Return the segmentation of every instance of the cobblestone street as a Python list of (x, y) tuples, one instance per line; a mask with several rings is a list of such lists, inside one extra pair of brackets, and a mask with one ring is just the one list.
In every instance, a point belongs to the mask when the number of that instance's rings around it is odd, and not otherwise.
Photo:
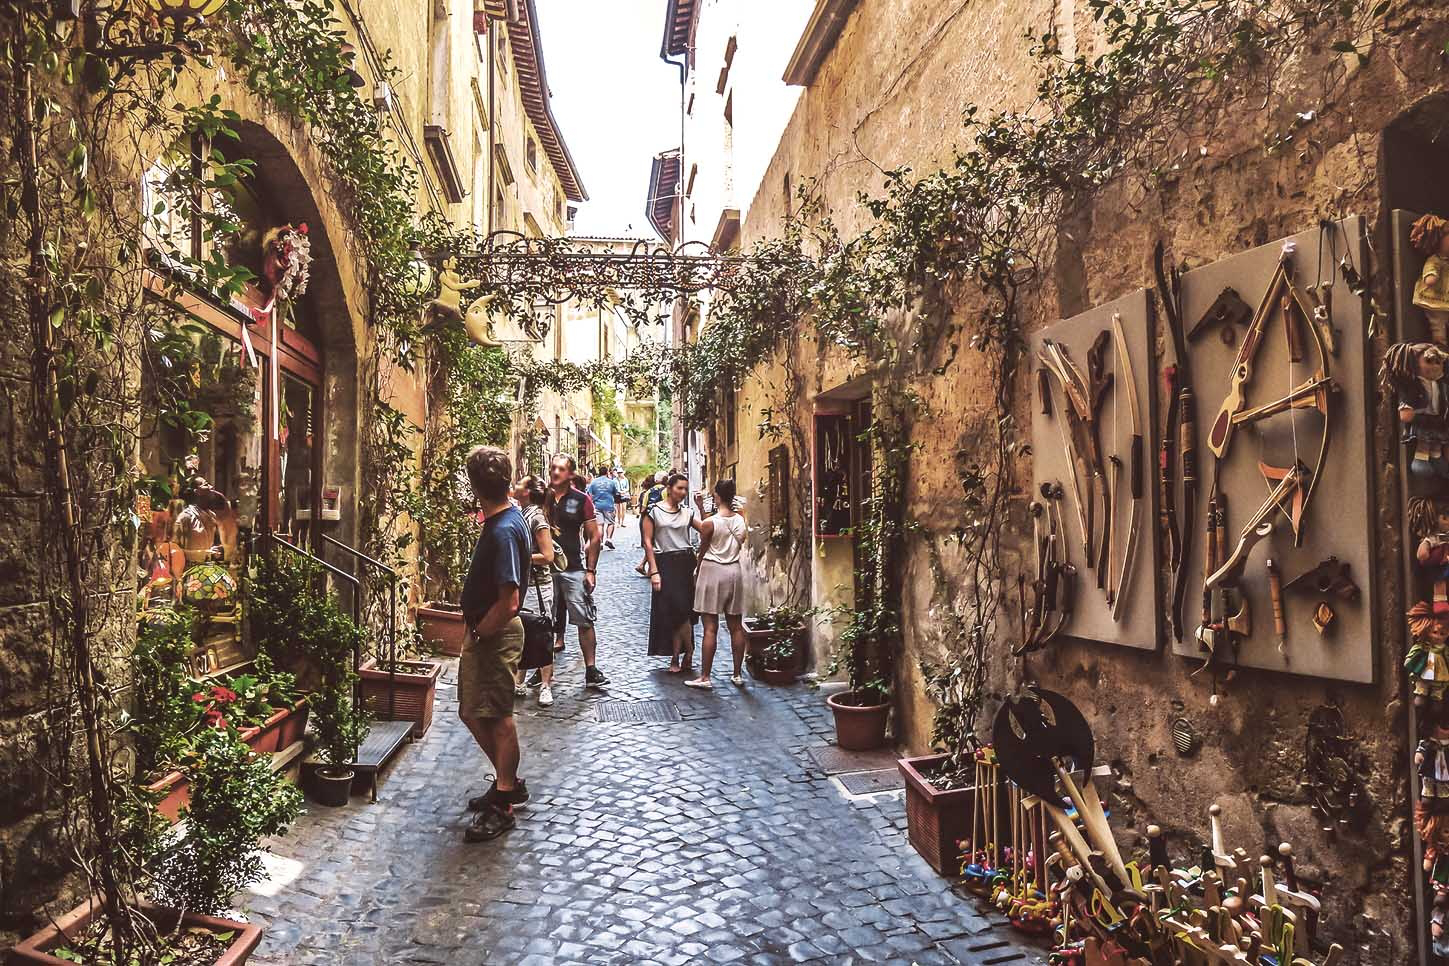
[[(1022, 959), (1012, 932), (984, 918), (974, 900), (957, 895), (916, 856), (906, 840), (900, 793), (850, 799), (808, 753), (830, 742), (834, 732), (821, 693), (807, 687), (730, 686), (724, 640), (713, 693), (697, 693), (663, 671), (666, 662), (645, 656), (649, 585), (631, 571), (640, 554), (632, 529), (600, 561), (600, 665), (613, 680), (606, 692), (583, 690), (583, 668), (571, 631), (552, 709), (540, 710), (532, 696), (517, 703), (524, 765), (532, 800), (518, 811), (518, 827), (494, 843), (465, 844), (466, 798), (487, 788), (490, 768), (455, 715), (453, 663), (445, 673), (433, 729), (384, 772), (376, 805), (361, 796), (336, 811), (316, 805), (276, 847), (275, 875), (240, 904), (268, 926), (260, 964), (327, 964), (790, 963), (795, 962), (998, 963)], [(600, 722), (597, 711), (602, 702), (661, 700), (675, 703), (682, 721)]]

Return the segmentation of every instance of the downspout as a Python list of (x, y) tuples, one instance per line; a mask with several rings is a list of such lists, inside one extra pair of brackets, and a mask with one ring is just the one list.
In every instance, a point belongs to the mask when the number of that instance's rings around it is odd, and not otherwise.
[[(672, 60), (665, 51), (661, 50), (661, 59), (675, 67), (679, 71), (680, 94), (679, 119), (679, 169), (676, 184), (671, 244), (677, 247), (682, 238), (682, 223), (684, 188), (686, 174), (685, 157), (685, 131), (687, 68), (689, 54), (686, 48), (679, 61)], [(690, 457), (683, 427), (681, 401), (676, 393), (670, 402), (673, 418), (671, 449), (671, 462), (682, 459), (687, 463)], [(684, 340), (684, 321), (686, 314), (686, 304), (683, 296), (677, 296), (675, 304), (675, 341), (681, 344)], [(658, 407), (656, 403), (656, 421), (658, 417)]]
[(489, 122), (488, 129), (488, 159), (486, 218), (486, 232), (490, 236), (494, 229), (494, 201), (496, 193), (494, 183), (496, 161), (495, 135), (498, 122), (495, 98), (495, 73), (496, 45), (495, 38), (490, 36), (488, 44), (487, 67), (488, 105)]

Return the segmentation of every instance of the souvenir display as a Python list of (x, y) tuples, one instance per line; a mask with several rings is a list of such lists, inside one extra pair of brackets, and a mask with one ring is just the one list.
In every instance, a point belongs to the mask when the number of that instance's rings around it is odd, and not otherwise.
[[(1229, 847), (1217, 805), (1207, 804), (1207, 844), (1197, 862), (1173, 865), (1161, 827), (1148, 825), (1146, 858), (1124, 856), (1115, 839), (1095, 781), (1111, 774), (1110, 768), (1095, 765), (1093, 736), (1082, 714), (1065, 696), (1033, 686), (1004, 702), (993, 724), (993, 744), (977, 755), (975, 819), (963, 856), (964, 883), (972, 891), (989, 896), (1019, 930), (1052, 934), (1051, 962), (1059, 964), (1161, 966), (1191, 963), (1255, 964), (1268, 962), (1312, 966), (1313, 938), (1325, 914), (1321, 896), (1299, 877), (1292, 847), (1286, 842), (1254, 861), (1244, 849)], [(1343, 950), (1334, 943), (1320, 961), (1327, 966), (1337, 961)]]
[(1153, 310), (1146, 293), (1140, 291), (1043, 329), (1032, 341), (1038, 403), (1033, 409), (1033, 492), (1040, 498), (1031, 505), (1036, 559), (1018, 581), (1020, 639), (1012, 644), (1015, 654), (1031, 653), (1063, 636), (1147, 649), (1158, 646), (1157, 615), (1150, 572), (1157, 548), (1142, 532), (1157, 513), (1147, 481), (1147, 450), (1152, 430), (1146, 420), (1150, 387), (1149, 334), (1153, 328)]
[(236, 605), (237, 582), (225, 565), (215, 562), (206, 562), (188, 566), (182, 579), (182, 597), (186, 603), (202, 611), (215, 613), (233, 610)]
[(1449, 412), (1449, 386), (1445, 383), (1446, 364), (1449, 358), (1437, 345), (1425, 343), (1401, 343), (1391, 346), (1385, 356), (1382, 373), (1383, 380), (1396, 394), (1399, 419), (1404, 428), (1403, 444), (1410, 449), (1410, 472), (1415, 476), (1442, 487), (1442, 481), (1449, 478), (1449, 461), (1445, 454), (1445, 445), (1449, 438), (1446, 416)]
[(1424, 311), (1431, 341), (1440, 346), (1449, 347), (1449, 221), (1434, 214), (1425, 214), (1415, 221), (1410, 232), (1410, 244), (1425, 260), (1412, 294), (1412, 303)]
[[(1179, 274), (1161, 250), (1153, 252), (1167, 346), (1158, 405), (1168, 415), (1159, 461), (1159, 537), (1168, 581), (1166, 626), (1175, 652), (1196, 662), (1189, 673), (1210, 676), (1217, 701), (1240, 668), (1259, 668), (1361, 683), (1375, 678), (1374, 595), (1360, 593), (1349, 574), (1375, 575), (1371, 469), (1361, 455), (1370, 451), (1371, 390), (1366, 340), (1343, 335), (1365, 332), (1366, 300), (1333, 297), (1335, 289), (1363, 284), (1355, 265), (1363, 258), (1363, 221), (1353, 216)], [(1211, 329), (1233, 334), (1222, 339), (1201, 337)], [(1201, 425), (1194, 410), (1208, 400)], [(1199, 320), (1185, 334), (1182, 320)]]
[(848, 530), (852, 521), (850, 472), (853, 443), (850, 427), (850, 418), (846, 415), (821, 414), (816, 416), (816, 474), (815, 514), (817, 533), (823, 535), (838, 535)]

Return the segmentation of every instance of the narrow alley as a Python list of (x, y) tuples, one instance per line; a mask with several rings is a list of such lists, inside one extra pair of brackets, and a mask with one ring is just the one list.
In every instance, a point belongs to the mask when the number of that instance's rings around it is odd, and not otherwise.
[[(665, 661), (645, 656), (649, 586), (631, 570), (638, 557), (637, 531), (600, 560), (600, 664), (613, 680), (607, 691), (586, 691), (572, 630), (552, 709), (539, 709), (533, 697), (518, 700), (518, 721), (531, 802), (518, 811), (518, 827), (494, 843), (467, 844), (465, 801), (488, 786), (488, 766), (453, 711), (454, 662), (439, 685), (435, 724), (423, 740), (406, 749), (381, 781), (378, 806), (356, 796), (350, 808), (313, 807), (275, 847), (274, 878), (239, 903), (267, 926), (257, 962), (270, 966), (411, 964), (720, 963), (1006, 963), (1027, 961), (1017, 935), (933, 873), (906, 843), (904, 806), (899, 792), (849, 800), (810, 754), (828, 746), (834, 733), (821, 692), (804, 686), (732, 688), (724, 675), (713, 693), (696, 692), (664, 672)], [(678, 711), (679, 720), (603, 721), (619, 701), (635, 711)], [(880, 768), (881, 754), (856, 767)]]

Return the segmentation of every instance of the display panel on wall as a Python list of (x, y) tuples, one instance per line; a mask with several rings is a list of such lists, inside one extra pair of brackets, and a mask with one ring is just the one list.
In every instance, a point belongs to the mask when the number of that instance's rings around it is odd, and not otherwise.
[(1158, 618), (1155, 590), (1157, 512), (1153, 478), (1155, 408), (1151, 405), (1150, 307), (1147, 293), (1142, 290), (1044, 328), (1030, 340), (1030, 360), (1036, 376), (1032, 409), (1033, 515), (1036, 553), (1027, 590), (1029, 646), (1042, 644), (1044, 635), (1057, 635), (1143, 649), (1156, 649)]
[[(1197, 403), (1198, 490), (1193, 513), (1193, 551), (1184, 561), (1187, 577), (1181, 636), (1169, 635), (1175, 653), (1200, 661), (1209, 657), (1203, 639), (1215, 640), (1214, 666), (1259, 668), (1355, 682), (1374, 680), (1373, 480), (1369, 472), (1370, 404), (1365, 304), (1351, 289), (1365, 263), (1362, 220), (1353, 217), (1291, 236), (1187, 272), (1181, 280), (1181, 310)], [(1214, 638), (1200, 627), (1237, 629)]]
[(814, 525), (817, 536), (833, 537), (846, 535), (852, 523), (852, 458), (856, 442), (852, 432), (850, 416), (843, 414), (819, 413), (814, 416)]

